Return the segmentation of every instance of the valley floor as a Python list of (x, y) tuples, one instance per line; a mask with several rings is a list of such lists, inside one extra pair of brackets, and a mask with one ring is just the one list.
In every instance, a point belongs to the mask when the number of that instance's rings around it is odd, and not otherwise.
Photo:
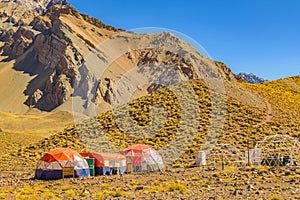
[(185, 169), (171, 169), (161, 173), (147, 174), (132, 174), (108, 176), (100, 176), (81, 179), (69, 179), (53, 181), (40, 181), (32, 179), (33, 174), (25, 172), (0, 172), (0, 199), (264, 199), (268, 200), (285, 199), (300, 199), (300, 170), (298, 167), (294, 168), (277, 168), (255, 167), (248, 167), (244, 169), (236, 169), (230, 167), (224, 170), (216, 170), (195, 168)]

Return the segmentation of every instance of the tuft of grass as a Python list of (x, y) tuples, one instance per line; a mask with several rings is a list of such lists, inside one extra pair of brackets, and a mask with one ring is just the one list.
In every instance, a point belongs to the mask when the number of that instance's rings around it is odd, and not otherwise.
[(111, 186), (107, 183), (102, 183), (101, 186), (102, 189), (109, 189)]
[(168, 192), (178, 192), (182, 194), (184, 194), (188, 193), (188, 189), (187, 186), (180, 182), (176, 181), (171, 181), (165, 184)]
[(272, 194), (269, 198), (269, 200), (282, 200), (282, 198), (277, 194)]
[(59, 200), (62, 199), (58, 197), (53, 193), (49, 191), (46, 191), (43, 196), (42, 199), (49, 200)]
[(258, 174), (268, 174), (269, 172), (269, 168), (265, 166), (260, 166), (258, 169)]
[(70, 190), (71, 188), (71, 186), (67, 184), (68, 185), (64, 185), (61, 187), (61, 191), (65, 192), (66, 191)]
[(226, 186), (226, 190), (229, 191), (235, 191), (235, 188), (232, 186)]
[(230, 166), (232, 167), (226, 167), (228, 168), (224, 169), (223, 173), (228, 176), (229, 176), (237, 172), (239, 170), (234, 166)]
[(73, 189), (71, 189), (67, 191), (66, 196), (68, 199), (77, 199), (78, 197), (76, 193)]
[(193, 181), (200, 181), (201, 179), (201, 177), (199, 176), (194, 176), (190, 179)]
[(41, 198), (39, 194), (32, 188), (29, 186), (25, 186), (19, 190), (16, 196), (16, 199), (19, 200), (26, 200), (28, 199), (37, 200)]

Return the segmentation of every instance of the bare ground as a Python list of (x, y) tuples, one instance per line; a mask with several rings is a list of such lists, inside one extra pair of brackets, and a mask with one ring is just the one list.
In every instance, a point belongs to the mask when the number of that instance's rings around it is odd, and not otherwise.
[(32, 180), (32, 173), (20, 172), (0, 172), (0, 198), (5, 196), (8, 199), (22, 198), (35, 199), (45, 199), (49, 196), (53, 199), (152, 199), (300, 199), (300, 173), (299, 168), (278, 168), (252, 167), (237, 170), (230, 167), (224, 170), (216, 170), (195, 168), (189, 169), (171, 169), (161, 173), (145, 174), (133, 174), (106, 176), (100, 176), (81, 179), (69, 179), (53, 181), (46, 181)]

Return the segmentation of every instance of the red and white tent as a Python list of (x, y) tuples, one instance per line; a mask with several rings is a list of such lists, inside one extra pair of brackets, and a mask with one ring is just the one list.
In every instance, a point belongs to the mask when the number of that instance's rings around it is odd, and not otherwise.
[(120, 153), (125, 156), (126, 156), (127, 166), (127, 172), (149, 172), (162, 170), (164, 168), (164, 164), (162, 158), (158, 152), (154, 149), (146, 145), (140, 144), (136, 144), (125, 149)]

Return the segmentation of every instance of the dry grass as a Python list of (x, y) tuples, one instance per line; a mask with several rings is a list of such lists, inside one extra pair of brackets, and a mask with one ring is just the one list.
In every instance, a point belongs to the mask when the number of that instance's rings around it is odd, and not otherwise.
[[(180, 158), (173, 163), (173, 167), (189, 167), (194, 165), (196, 155), (201, 149), (206, 136), (212, 114), (212, 109), (211, 94), (205, 84), (200, 81), (193, 81), (191, 84), (198, 98), (199, 112), (198, 120), (199, 124), (198, 129), (191, 141), (187, 139), (191, 133), (187, 131), (190, 125), (189, 123), (182, 123), (180, 105), (176, 96), (172, 91), (166, 88), (132, 101), (128, 107), (120, 107), (113, 111), (109, 111), (89, 120), (75, 127), (71, 127), (67, 128), (62, 132), (53, 135), (36, 143), (19, 148), (13, 148), (15, 151), (6, 155), (7, 167), (11, 161), (21, 157), (20, 163), (26, 161), (26, 165), (23, 164), (24, 168), (28, 168), (32, 167), (43, 153), (58, 147), (69, 147), (79, 151), (88, 150), (101, 152), (117, 152), (132, 144), (143, 143), (158, 149), (169, 144), (171, 140), (177, 137), (180, 145), (185, 142), (191, 146), (186, 146), (185, 151)], [(223, 129), (217, 142), (230, 144), (235, 147), (241, 152), (245, 151), (247, 147), (248, 141), (250, 141), (250, 148), (254, 147), (256, 141), (263, 140), (266, 136), (281, 133), (286, 133), (287, 129), (289, 135), (299, 137), (299, 113), (298, 90), (289, 86), (282, 81), (277, 81), (258, 85), (240, 84), (241, 86), (254, 90), (265, 97), (271, 103), (275, 112), (271, 122), (260, 124), (265, 117), (266, 113), (258, 108), (247, 106), (239, 102), (238, 99), (227, 97), (226, 109), (221, 110), (226, 116)], [(165, 111), (166, 118), (164, 119), (163, 115), (159, 116), (164, 123), (162, 127), (151, 135), (143, 136), (143, 129), (137, 129), (138, 126), (145, 127), (151, 123), (149, 112), (150, 112), (153, 105), (160, 105)], [(127, 118), (115, 117), (123, 114), (124, 109), (128, 109), (135, 126), (132, 128)], [(123, 127), (131, 129), (134, 134), (129, 134), (123, 131)], [(298, 84), (300, 78), (292, 78), (287, 80)], [(181, 89), (184, 93), (185, 86), (181, 84)], [(117, 125), (122, 124), (122, 129)], [(179, 129), (183, 134), (178, 134)], [(171, 154), (173, 149), (169, 149)]]

